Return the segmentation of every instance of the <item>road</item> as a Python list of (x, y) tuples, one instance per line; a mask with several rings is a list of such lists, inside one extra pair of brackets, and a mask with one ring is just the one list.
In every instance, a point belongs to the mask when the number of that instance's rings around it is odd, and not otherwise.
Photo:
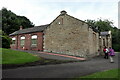
[(67, 63), (61, 64), (51, 65), (47, 65), (33, 66), (25, 67), (21, 67), (14, 69), (6, 69), (2, 71), (2, 74), (3, 78), (70, 78), (82, 76), (90, 74), (97, 72), (98, 72), (111, 69), (116, 68), (118, 68), (118, 52), (114, 58), (115, 63), (111, 63), (110, 64), (109, 59), (105, 59), (102, 57), (96, 57), (90, 60), (82, 62)]

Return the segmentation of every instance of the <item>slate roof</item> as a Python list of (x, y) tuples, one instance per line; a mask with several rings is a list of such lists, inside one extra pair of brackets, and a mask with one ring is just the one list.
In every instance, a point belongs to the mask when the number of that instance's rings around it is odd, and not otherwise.
[(105, 36), (110, 34), (109, 31), (104, 31), (106, 32), (100, 32), (100, 36)]
[(21, 34), (30, 33), (37, 32), (41, 32), (45, 30), (49, 25), (49, 24), (45, 25), (37, 26), (30, 28), (28, 28), (20, 30), (14, 32), (9, 35), (10, 36)]

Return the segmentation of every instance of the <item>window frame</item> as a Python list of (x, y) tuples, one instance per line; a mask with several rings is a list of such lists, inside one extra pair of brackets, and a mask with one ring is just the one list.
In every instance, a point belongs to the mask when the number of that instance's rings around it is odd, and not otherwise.
[(31, 47), (37, 47), (38, 43), (37, 45), (38, 40), (38, 36), (36, 35), (32, 35), (31, 38)]
[(14, 36), (12, 39), (12, 45), (15, 45), (16, 43), (16, 38)]
[(21, 36), (20, 39), (20, 46), (23, 47), (25, 46), (25, 36)]

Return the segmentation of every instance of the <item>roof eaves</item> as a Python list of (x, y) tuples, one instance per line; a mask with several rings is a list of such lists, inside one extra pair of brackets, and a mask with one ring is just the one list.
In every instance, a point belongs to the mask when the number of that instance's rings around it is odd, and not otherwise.
[[(37, 26), (30, 28), (28, 28), (20, 30), (14, 32), (9, 35), (10, 36), (21, 34), (31, 33), (36, 32), (41, 32), (45, 30), (50, 24), (46, 24), (46, 25)], [(39, 29), (36, 29), (37, 28)]]
[(91, 25), (86, 22), (74, 17), (67, 14), (69, 16), (75, 19), (84, 23), (88, 25), (89, 29), (90, 28), (95, 32), (99, 33), (99, 30), (96, 29), (91, 26), (93, 25)]

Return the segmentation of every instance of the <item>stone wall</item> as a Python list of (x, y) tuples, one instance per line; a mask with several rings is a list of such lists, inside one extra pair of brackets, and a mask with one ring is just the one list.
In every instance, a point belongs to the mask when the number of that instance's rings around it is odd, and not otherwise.
[[(49, 52), (53, 52), (63, 54), (72, 55), (77, 56), (86, 57), (86, 55), (90, 54), (88, 53), (93, 54), (95, 51), (96, 53), (96, 47), (98, 46), (94, 46), (99, 43), (95, 42), (97, 43), (93, 43), (98, 39), (94, 38), (93, 40), (93, 33), (92, 29), (89, 28), (87, 24), (82, 21), (81, 21), (66, 14), (65, 15), (61, 15), (55, 20), (51, 23), (50, 27), (47, 28), (44, 33), (45, 34), (44, 37), (44, 51)], [(98, 35), (97, 33), (96, 37)]]
[(111, 34), (106, 36), (101, 36), (100, 40), (101, 50), (102, 51), (105, 46), (107, 47), (111, 47), (112, 45), (112, 38)]
[(99, 46), (99, 33), (95, 32), (90, 28), (89, 27), (89, 31), (88, 35), (89, 33), (88, 40), (89, 52), (90, 53), (86, 55), (90, 56), (96, 56), (98, 52)]

